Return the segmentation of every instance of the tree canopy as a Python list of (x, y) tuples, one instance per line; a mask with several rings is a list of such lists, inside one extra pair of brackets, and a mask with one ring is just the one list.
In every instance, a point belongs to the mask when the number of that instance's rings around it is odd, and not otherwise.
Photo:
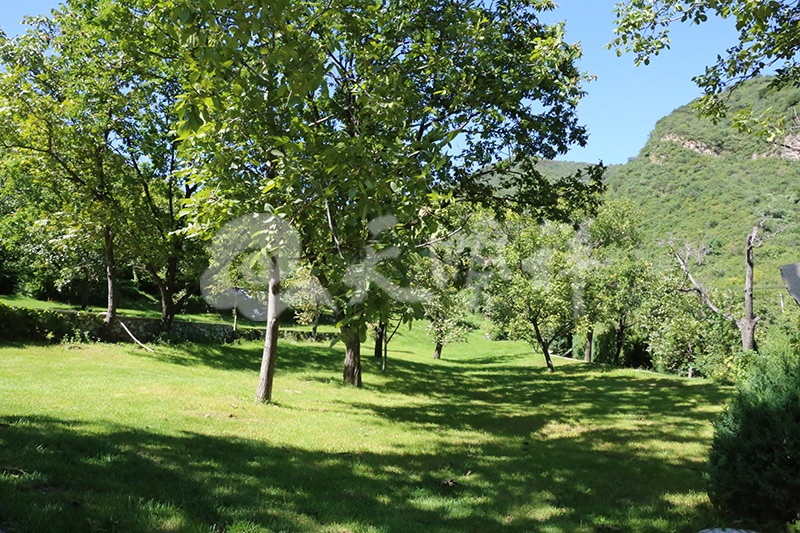
[[(436, 211), (456, 196), (478, 201), (494, 200), (526, 206), (541, 218), (570, 218), (582, 202), (601, 190), (598, 174), (591, 180), (573, 178), (554, 185), (524, 161), (563, 154), (571, 143), (584, 144), (587, 135), (574, 113), (586, 77), (575, 65), (581, 49), (564, 41), (563, 24), (545, 25), (536, 14), (554, 7), (552, 2), (509, 0), (487, 4), (483, 2), (418, 1), (378, 3), (359, 0), (273, 4), (225, 0), (201, 4), (179, 3), (161, 12), (164, 19), (181, 21), (166, 36), (183, 42), (190, 73), (181, 106), (186, 154), (192, 161), (191, 176), (204, 190), (187, 208), (199, 231), (212, 229), (227, 218), (267, 206), (299, 230), (304, 258), (331, 296), (346, 352), (344, 380), (360, 384), (359, 346), (370, 320), (391, 296), (378, 282), (355, 288), (346, 274), (364, 263), (370, 253), (391, 248), (394, 263), (415, 250), (438, 223)], [(513, 184), (515, 195), (492, 194)], [(499, 186), (484, 179), (488, 174), (501, 177)]]

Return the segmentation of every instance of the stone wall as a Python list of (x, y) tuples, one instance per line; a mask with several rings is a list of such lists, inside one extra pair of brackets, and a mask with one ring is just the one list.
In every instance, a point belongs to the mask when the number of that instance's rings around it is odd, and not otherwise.
[[(259, 340), (264, 336), (264, 327), (241, 327), (235, 333), (231, 325), (184, 321), (176, 319), (169, 330), (163, 331), (160, 320), (135, 317), (120, 317), (108, 332), (100, 314), (61, 310), (42, 310), (14, 307), (0, 304), (0, 340), (29, 342), (34, 341), (60, 342), (65, 339), (75, 338), (81, 340), (92, 339), (113, 342), (132, 342), (130, 335), (125, 331), (125, 327), (140, 341), (144, 343), (158, 341), (174, 342), (217, 343), (228, 343), (236, 339)], [(301, 341), (311, 340), (311, 331), (288, 328), (280, 328), (280, 337)], [(335, 333), (318, 333), (317, 340), (321, 342), (331, 342), (335, 337)]]

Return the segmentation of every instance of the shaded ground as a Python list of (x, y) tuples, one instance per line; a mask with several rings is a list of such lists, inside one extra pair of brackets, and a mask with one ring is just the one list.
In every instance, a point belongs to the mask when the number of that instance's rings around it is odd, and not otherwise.
[[(392, 358), (387, 376), (377, 374), (377, 362), (366, 358), (367, 390), (355, 391), (337, 385), (341, 352), (314, 345), (283, 345), (276, 406), (244, 405), (229, 415), (218, 406), (231, 401), (225, 387), (250, 385), (258, 366), (258, 345), (169, 348), (154, 356), (112, 352), (104, 372), (110, 381), (127, 369), (148, 376), (148, 387), (164, 391), (162, 399), (129, 393), (117, 401), (89, 390), (79, 397), (41, 398), (37, 394), (45, 373), (55, 362), (24, 355), (25, 349), (0, 348), (0, 373), (17, 381), (0, 377), (0, 529), (7, 531), (327, 531), (378, 532), (437, 531), (445, 532), (534, 531), (695, 531), (714, 524), (704, 492), (702, 474), (711, 433), (710, 424), (725, 394), (712, 384), (577, 365), (562, 365), (554, 375), (532, 366), (529, 355), (503, 355), (435, 362), (419, 357)], [(98, 363), (96, 354), (63, 353), (59, 379), (81, 388), (80, 376)], [(22, 400), (12, 390), (32, 392), (30, 399)], [(157, 410), (159, 420), (148, 420), (148, 413)], [(130, 377), (119, 375), (121, 387)]]

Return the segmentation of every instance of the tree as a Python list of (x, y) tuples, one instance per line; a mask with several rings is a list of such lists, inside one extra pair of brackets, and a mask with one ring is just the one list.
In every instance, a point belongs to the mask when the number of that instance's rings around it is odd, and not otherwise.
[(614, 322), (616, 331), (615, 364), (618, 362), (629, 318), (641, 295), (641, 275), (648, 267), (635, 257), (635, 250), (641, 239), (638, 228), (640, 217), (632, 201), (628, 199), (613, 199), (605, 202), (598, 210), (595, 216), (586, 222), (576, 234), (576, 289), (581, 292), (576, 297), (576, 330), (585, 332), (584, 361), (591, 362), (592, 346), (595, 325), (605, 322)]
[(737, 319), (728, 311), (722, 309), (714, 304), (705, 288), (696, 280), (689, 270), (687, 260), (690, 252), (686, 251), (683, 256), (673, 248), (672, 251), (687, 279), (692, 284), (692, 290), (696, 292), (709, 309), (735, 323), (741, 334), (742, 351), (751, 351), (756, 349), (755, 340), (755, 332), (756, 326), (761, 318), (755, 315), (754, 308), (753, 288), (754, 266), (754, 250), (761, 242), (759, 235), (759, 227), (757, 224), (746, 238), (745, 247), (744, 315)]
[(778, 86), (789, 86), (800, 80), (800, 69), (797, 54), (800, 49), (800, 31), (797, 24), (800, 8), (797, 2), (772, 0), (767, 1), (737, 0), (707, 1), (681, 0), (630, 0), (617, 4), (616, 36), (609, 46), (616, 48), (618, 56), (625, 52), (633, 52), (637, 64), (648, 64), (652, 57), (669, 48), (669, 29), (672, 24), (679, 22), (703, 23), (712, 15), (733, 19), (739, 32), (739, 42), (719, 56), (716, 64), (708, 66), (704, 74), (696, 76), (693, 80), (706, 92), (701, 104), (702, 113), (712, 117), (718, 117), (725, 113), (725, 100), (720, 96), (723, 92), (763, 73), (775, 69), (777, 74), (774, 84)]
[[(265, 337), (259, 381), (255, 398), (257, 402), (266, 403), (271, 401), (277, 355), (278, 319), (285, 306), (280, 297), (281, 285), (281, 272), (289, 270), (292, 263), (297, 261), (299, 254), (299, 242), (296, 231), (281, 218), (271, 213), (247, 214), (227, 223), (215, 234), (210, 264), (201, 281), (202, 291), (207, 301), (219, 309), (236, 308), (243, 305), (250, 310), (250, 318), (258, 319), (262, 312), (255, 309), (260, 304), (266, 304), (266, 320)], [(265, 291), (266, 297), (258, 296)]]
[(309, 267), (304, 265), (296, 269), (290, 276), (284, 286), (293, 292), (287, 303), (294, 312), (297, 323), (312, 326), (312, 341), (317, 342), (317, 330), (324, 311), (330, 310), (331, 304), (330, 298), (317, 279), (312, 275)]
[(415, 286), (422, 290), (425, 294), (422, 300), (422, 307), (424, 316), (428, 321), (428, 334), (434, 339), (434, 359), (440, 359), (445, 345), (455, 342), (465, 342), (468, 333), (472, 329), (469, 323), (467, 295), (462, 283), (458, 283), (455, 267), (441, 260), (441, 256), (433, 252), (431, 257), (420, 257), (418, 262), (414, 266)]
[[(486, 173), (504, 176), (519, 186), (516, 196), (540, 217), (565, 216), (602, 189), (596, 173), (589, 182), (576, 177), (555, 183), (542, 178), (529, 163), (513, 168), (499, 160), (519, 161), (540, 156), (552, 158), (574, 143), (584, 143), (586, 135), (574, 113), (585, 77), (574, 67), (580, 48), (563, 42), (563, 25), (546, 26), (537, 19), (537, 11), (554, 7), (549, 2), (509, 0), (488, 4), (484, 2), (414, 1), (379, 4), (362, 1), (258, 3), (228, 0), (197, 5), (181, 1), (160, 10), (167, 38), (181, 41), (187, 50), (186, 60), (193, 73), (181, 104), (186, 152), (195, 161), (193, 178), (205, 191), (190, 204), (197, 227), (215, 228), (223, 221), (265, 202), (299, 230), (305, 260), (332, 298), (341, 341), (345, 344), (344, 382), (361, 386), (360, 345), (369, 324), (395, 290), (381, 271), (413, 250), (429, 232), (430, 213), (451, 195), (488, 199)], [(377, 232), (373, 223), (390, 214), (393, 223)], [(353, 284), (353, 271), (372, 270)], [(498, 198), (507, 203), (516, 198)]]
[(528, 218), (511, 215), (502, 226), (506, 244), (502, 248), (503, 262), (493, 277), (489, 290), (488, 314), (511, 338), (524, 340), (540, 348), (549, 371), (554, 371), (550, 350), (553, 341), (572, 333), (575, 322), (573, 282), (573, 265), (570, 261), (570, 249), (572, 230), (569, 226), (552, 223), (540, 225)]
[[(32, 177), (43, 182), (58, 180), (72, 202), (62, 207), (73, 207), (72, 216), (84, 212), (82, 232), (95, 229), (95, 236), (103, 242), (108, 290), (107, 323), (114, 321), (117, 306), (115, 245), (117, 225), (114, 220), (117, 205), (116, 196), (122, 173), (120, 159), (110, 146), (113, 128), (107, 117), (113, 116), (112, 106), (120, 102), (113, 98), (106, 78), (100, 75), (98, 66), (69, 57), (78, 50), (69, 47), (65, 38), (57, 39), (59, 31), (55, 22), (47, 19), (38, 19), (34, 28), (18, 38), (11, 40), (0, 34), (0, 59), (6, 71), (0, 77), (0, 97), (2, 104), (0, 118), (0, 147), (12, 154), (29, 156), (35, 163), (32, 167)], [(108, 56), (81, 43), (81, 53), (97, 52), (100, 58), (110, 60)]]
[(72, 1), (49, 17), (31, 19), (32, 29), (14, 40), (0, 36), (0, 59), (6, 71), (0, 77), (0, 147), (16, 157), (26, 157), (32, 164), (29, 176), (39, 187), (51, 183), (61, 188), (62, 202), (52, 208), (68, 215), (73, 224), (103, 243), (108, 287), (107, 321), (113, 321), (116, 311), (116, 277), (120, 248), (153, 279), (162, 297), (162, 321), (166, 327), (196, 287), (205, 252), (181, 235), (180, 204), (198, 189), (176, 176), (179, 163), (175, 135), (169, 132), (175, 128), (174, 104), (180, 84), (177, 66), (153, 40), (153, 28), (131, 15), (130, 3), (107, 0)]

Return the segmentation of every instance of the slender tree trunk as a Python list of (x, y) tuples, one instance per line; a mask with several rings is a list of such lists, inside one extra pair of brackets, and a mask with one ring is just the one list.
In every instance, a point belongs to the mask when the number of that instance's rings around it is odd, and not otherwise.
[(384, 337), (382, 349), (381, 372), (385, 372), (387, 366), (388, 352), (389, 337), (386, 333), (386, 330), (384, 330)]
[(545, 358), (547, 368), (549, 372), (554, 372), (554, 365), (553, 365), (549, 350), (549, 342), (545, 340), (538, 326), (538, 323), (535, 319), (533, 322), (535, 334), (543, 354)]
[(754, 311), (753, 283), (754, 271), (754, 256), (753, 252), (758, 236), (758, 226), (756, 226), (746, 240), (746, 251), (745, 255), (746, 271), (744, 293), (744, 317), (736, 321), (741, 334), (742, 344), (742, 349), (745, 351), (755, 350), (755, 329), (760, 317), (755, 316)]
[(318, 338), (317, 334), (318, 330), (318, 326), (320, 321), (321, 315), (321, 308), (318, 303), (314, 316), (312, 323), (312, 341), (317, 343)]
[(358, 331), (354, 327), (347, 325), (340, 328), (341, 335), (345, 346), (345, 355), (343, 375), (343, 383), (353, 385), (359, 388), (362, 386), (362, 382), (360, 358), (360, 348), (361, 344)]
[(621, 318), (618, 322), (614, 332), (616, 332), (615, 339), (614, 365), (618, 367), (623, 345), (626, 328), (624, 318)]
[(442, 354), (443, 345), (441, 342), (437, 342), (435, 346), (434, 356), (434, 359), (441, 359), (441, 352)]
[(80, 296), (80, 302), (81, 310), (84, 311), (88, 308), (89, 304), (90, 286), (88, 279), (81, 279), (79, 285), (81, 293)]
[(374, 357), (379, 358), (383, 357), (383, 352), (384, 338), (386, 333), (387, 325), (385, 322), (381, 321), (376, 328), (375, 331)]
[(106, 326), (111, 324), (116, 320), (117, 306), (116, 273), (116, 267), (114, 249), (113, 233), (109, 225), (104, 226), (104, 250), (106, 263), (107, 283), (107, 310), (105, 320)]
[(266, 330), (259, 382), (256, 393), (256, 402), (268, 403), (272, 401), (273, 382), (276, 359), (279, 327), (278, 316), (280, 292), (280, 272), (277, 256), (272, 256), (269, 260), (269, 282)]
[(593, 332), (593, 328), (590, 328), (587, 332), (584, 347), (584, 362), (590, 363), (592, 360), (592, 352)]

